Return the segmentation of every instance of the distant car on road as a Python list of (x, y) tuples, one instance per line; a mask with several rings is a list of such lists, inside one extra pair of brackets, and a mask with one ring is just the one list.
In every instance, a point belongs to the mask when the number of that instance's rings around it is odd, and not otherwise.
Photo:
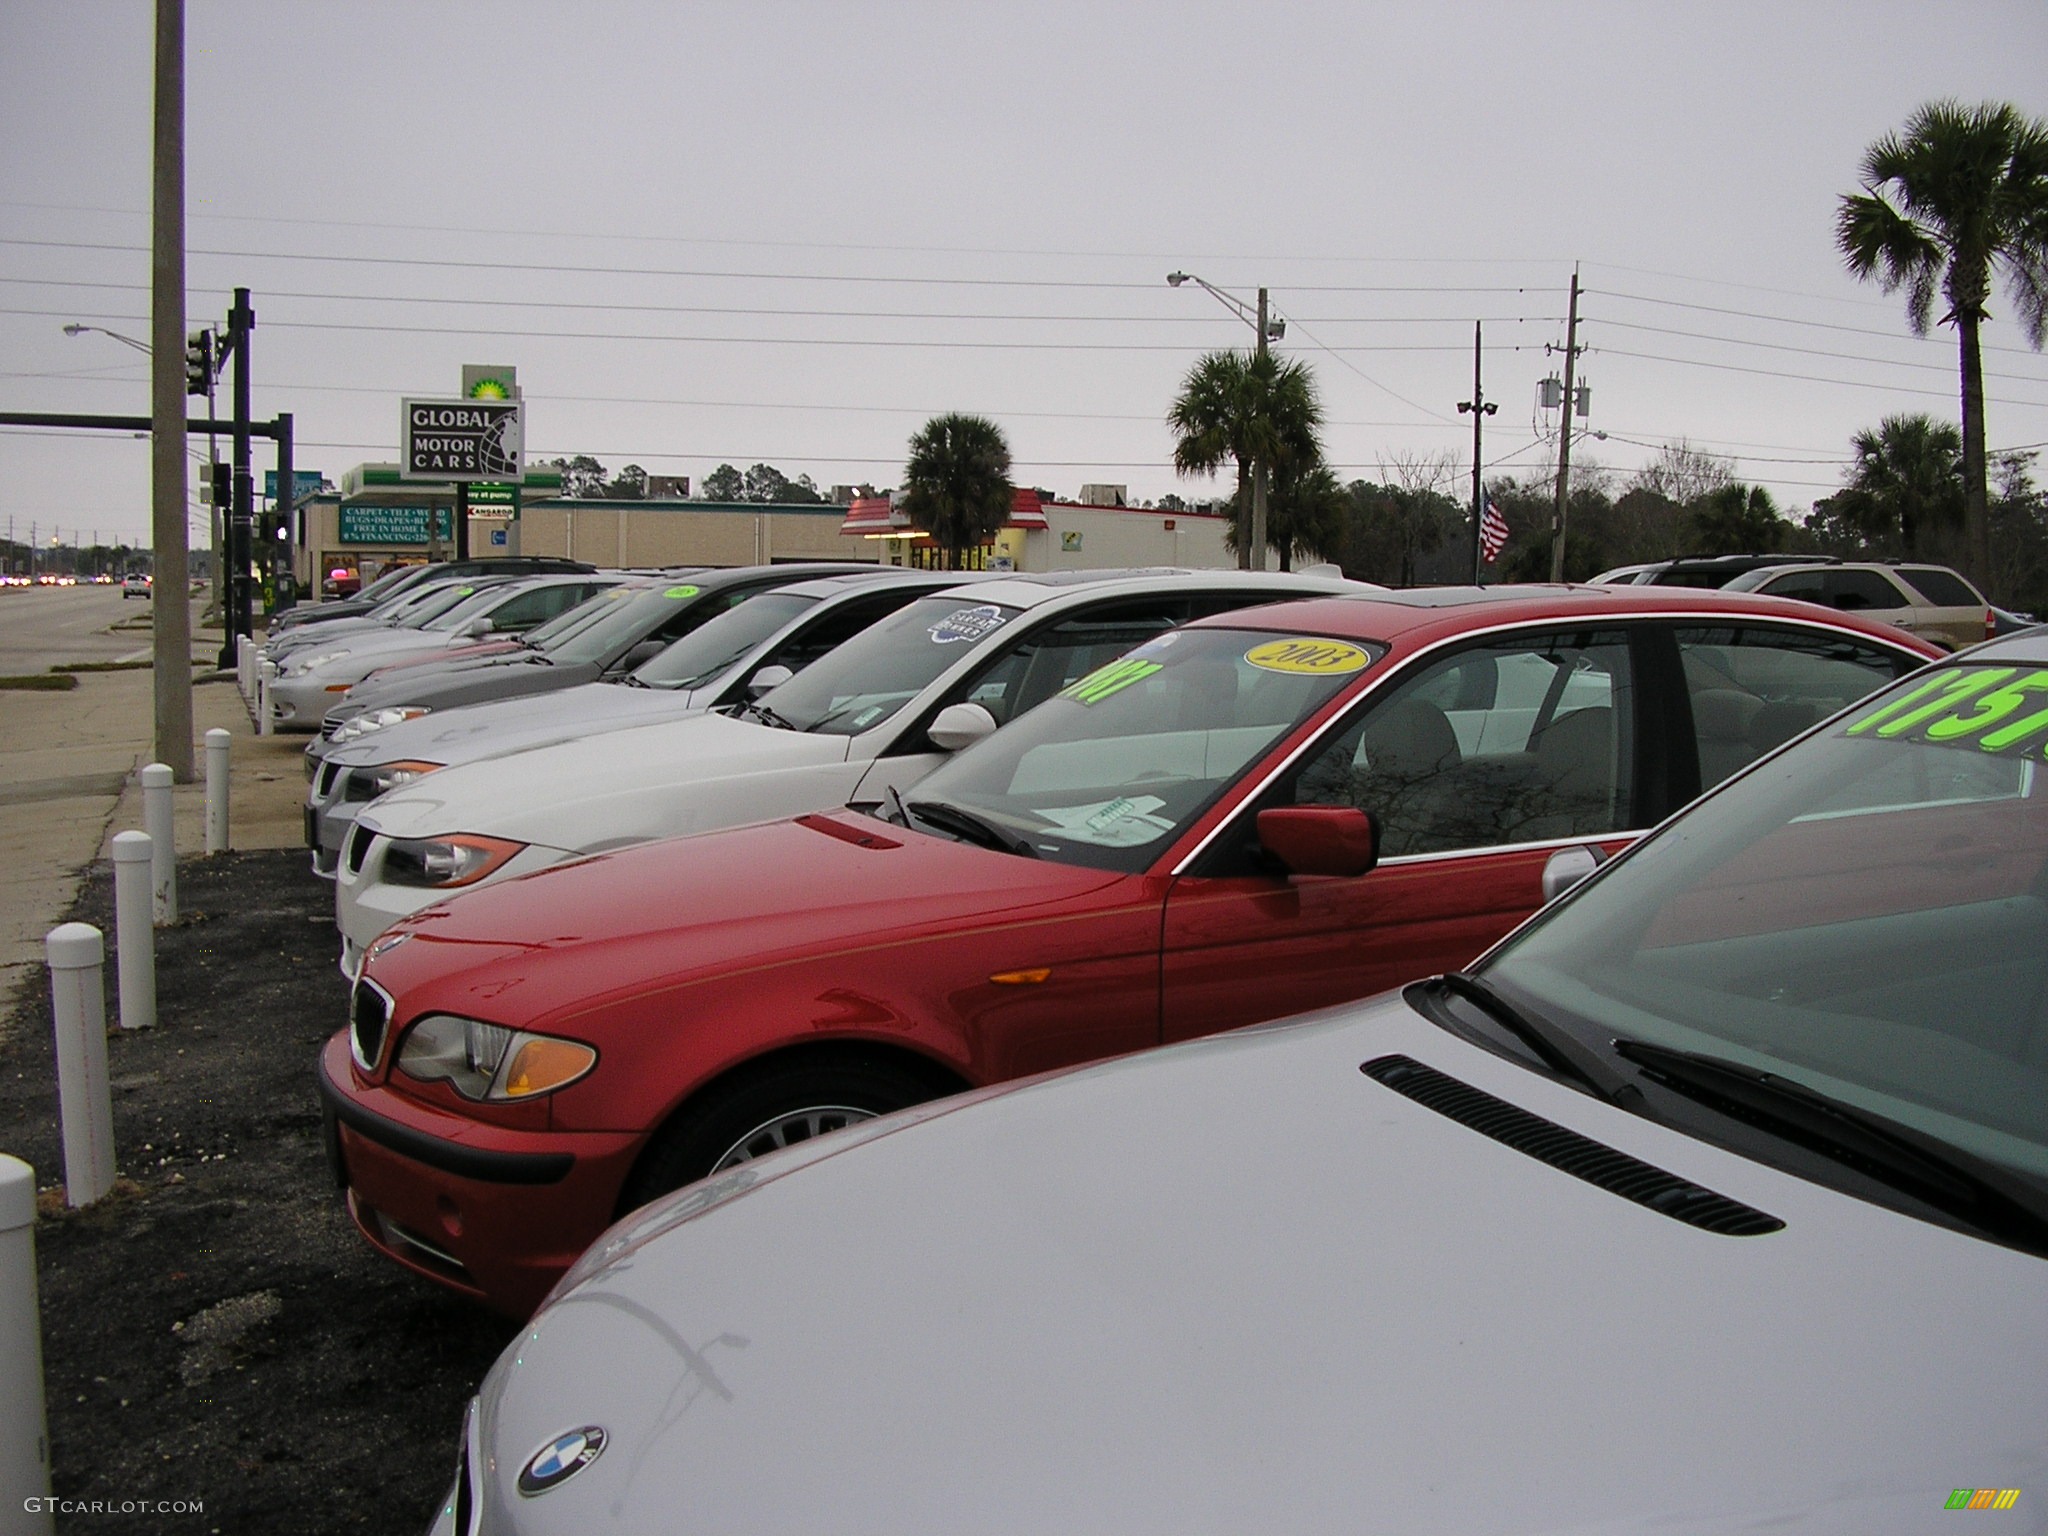
[(149, 575), (141, 573), (129, 573), (122, 581), (122, 595), (125, 602), (126, 598), (139, 596), (148, 599), (152, 592), (152, 580)]

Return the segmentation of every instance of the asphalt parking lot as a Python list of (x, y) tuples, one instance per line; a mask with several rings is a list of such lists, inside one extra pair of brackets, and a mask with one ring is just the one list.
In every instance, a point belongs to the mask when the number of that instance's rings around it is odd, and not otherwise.
[[(109, 1039), (120, 1182), (110, 1198), (78, 1213), (46, 1193), (37, 1235), (54, 1493), (79, 1502), (200, 1501), (202, 1513), (60, 1516), (59, 1530), (256, 1533), (423, 1529), (448, 1482), (461, 1407), (513, 1327), (377, 1259), (354, 1233), (327, 1172), (312, 1068), (316, 1047), (341, 1018), (345, 993), (335, 969), (330, 890), (298, 851), (268, 850), (186, 862), (180, 871), (181, 922), (159, 934), (159, 1024)], [(26, 987), (0, 1052), (0, 1144), (31, 1162), (45, 1185), (61, 1174), (46, 977)], [(71, 916), (112, 929), (109, 870), (93, 869)]]

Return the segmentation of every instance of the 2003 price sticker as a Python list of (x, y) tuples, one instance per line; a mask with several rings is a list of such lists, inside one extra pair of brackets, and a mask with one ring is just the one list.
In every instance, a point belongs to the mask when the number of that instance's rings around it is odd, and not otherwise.
[(1302, 638), (1266, 642), (1246, 652), (1244, 660), (1251, 666), (1273, 672), (1315, 675), (1340, 675), (1358, 672), (1370, 664), (1371, 656), (1359, 647), (1338, 641)]
[(1983, 751), (1997, 753), (2017, 749), (2038, 751), (2048, 740), (2048, 669), (1979, 666), (1943, 669), (1919, 686), (1886, 702), (1851, 723), (1844, 734), (1890, 739), (1904, 737), (1934, 743), (1974, 744)]

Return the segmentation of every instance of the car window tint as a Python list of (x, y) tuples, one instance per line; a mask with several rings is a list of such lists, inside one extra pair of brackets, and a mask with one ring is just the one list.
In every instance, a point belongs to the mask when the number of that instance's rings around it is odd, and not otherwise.
[(1503, 639), (1439, 658), (1376, 699), (1307, 759), (1288, 787), (1292, 804), (1352, 804), (1377, 818), (1384, 858), (1614, 832), (1630, 825), (1633, 814), (1631, 668), (1626, 638), (1616, 631)]
[(1829, 602), (1823, 579), (1825, 573), (1818, 571), (1802, 571), (1775, 578), (1763, 585), (1759, 590), (1769, 595), (1820, 603)]
[(906, 587), (878, 593), (860, 600), (839, 604), (783, 641), (761, 665), (782, 665), (797, 673), (918, 596), (921, 589)]
[(1823, 573), (1825, 600), (1841, 611), (1860, 611), (1893, 609), (1907, 606), (1907, 599), (1892, 582), (1874, 570), (1846, 568)]
[(1984, 607), (1984, 600), (1955, 572), (1939, 567), (1904, 567), (1898, 573), (1932, 605), (1954, 607)]
[(1720, 625), (1678, 628), (1674, 633), (1682, 661), (1698, 753), (1701, 791), (1712, 787), (1761, 755), (1918, 665), (1916, 661), (1843, 636), (1745, 626)]

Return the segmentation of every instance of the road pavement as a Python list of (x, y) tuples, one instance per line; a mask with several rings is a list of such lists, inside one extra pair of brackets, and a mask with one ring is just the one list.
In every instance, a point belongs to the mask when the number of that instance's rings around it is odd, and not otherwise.
[[(0, 968), (0, 1019), (6, 1019), (27, 969), (44, 964), (43, 937), (70, 911), (86, 868), (109, 855), (112, 835), (143, 826), (142, 803), (136, 772), (153, 757), (153, 671), (137, 669), (81, 673), (75, 691), (0, 691)], [(232, 678), (208, 672), (221, 644), (220, 631), (201, 631), (193, 604), (195, 761), (204, 775), (204, 732), (217, 726), (230, 730), (230, 844), (235, 849), (283, 848), (302, 842), (303, 738), (259, 737)], [(56, 664), (148, 658), (152, 639), (140, 601), (120, 599), (117, 588), (0, 589), (0, 676), (39, 673)], [(181, 861), (204, 855), (204, 784), (196, 782), (174, 788), (176, 840)]]

